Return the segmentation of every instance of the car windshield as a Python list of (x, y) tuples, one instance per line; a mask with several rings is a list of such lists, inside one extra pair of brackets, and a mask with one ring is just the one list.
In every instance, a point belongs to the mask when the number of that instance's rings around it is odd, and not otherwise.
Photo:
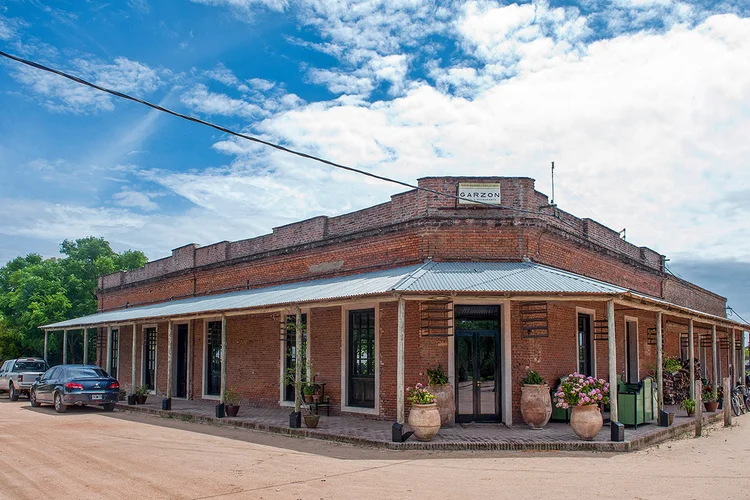
[(67, 373), (70, 378), (78, 378), (101, 377), (108, 377), (108, 375), (103, 369), (96, 367), (78, 367), (74, 368), (68, 368)]
[(47, 364), (43, 361), (16, 361), (14, 371), (22, 371), (43, 372), (47, 370)]

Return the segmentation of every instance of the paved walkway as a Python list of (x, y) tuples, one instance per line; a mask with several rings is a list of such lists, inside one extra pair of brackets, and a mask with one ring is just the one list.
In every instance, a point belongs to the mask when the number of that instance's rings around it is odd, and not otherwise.
[[(129, 411), (150, 413), (163, 417), (253, 429), (262, 431), (384, 448), (396, 449), (475, 450), (555, 450), (630, 451), (642, 448), (692, 431), (695, 423), (694, 419), (684, 416), (684, 412), (672, 407), (667, 410), (675, 413), (674, 424), (669, 428), (659, 427), (654, 423), (639, 425), (638, 429), (625, 427), (625, 442), (611, 442), (609, 425), (605, 425), (599, 435), (592, 441), (580, 441), (567, 423), (551, 422), (542, 430), (533, 430), (520, 423), (509, 428), (502, 424), (466, 424), (443, 428), (432, 441), (424, 443), (411, 439), (404, 443), (391, 442), (391, 422), (347, 416), (321, 416), (319, 426), (315, 429), (293, 429), (289, 427), (289, 408), (264, 408), (242, 407), (237, 418), (215, 418), (215, 403), (207, 401), (172, 400), (172, 411), (161, 411), (161, 398), (150, 397), (145, 405), (129, 406), (123, 403), (118, 404), (118, 408)], [(706, 423), (722, 419), (722, 413), (704, 414)]]

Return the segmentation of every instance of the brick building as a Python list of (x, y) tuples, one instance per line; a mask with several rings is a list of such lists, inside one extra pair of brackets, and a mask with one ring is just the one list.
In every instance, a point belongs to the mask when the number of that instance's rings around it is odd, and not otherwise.
[[(618, 233), (590, 219), (580, 219), (550, 204), (547, 196), (534, 189), (534, 179), (498, 177), (431, 177), (418, 180), (420, 189), (394, 195), (389, 202), (337, 217), (318, 217), (276, 228), (270, 235), (201, 247), (192, 243), (173, 250), (172, 255), (135, 270), (99, 277), (99, 314), (44, 326), (45, 331), (98, 329), (97, 361), (116, 375), (127, 390), (144, 383), (155, 393), (190, 399), (219, 399), (225, 387), (234, 388), (250, 406), (292, 405), (294, 393), (283, 378), (287, 369), (293, 365), (296, 341), (287, 325), (296, 321), (298, 310), (315, 381), (324, 383), (334, 412), (400, 421), (408, 407), (399, 388), (426, 380), (427, 368), (444, 365), (456, 393), (459, 419), (519, 422), (520, 380), (529, 366), (551, 382), (574, 371), (635, 382), (657, 371), (658, 338), (663, 338), (663, 355), (687, 359), (692, 349), (705, 378), (740, 377), (733, 366), (744, 366), (743, 332), (748, 326), (725, 318), (725, 298), (664, 272), (664, 255), (626, 242)], [(609, 364), (610, 352), (616, 352), (615, 363)]]

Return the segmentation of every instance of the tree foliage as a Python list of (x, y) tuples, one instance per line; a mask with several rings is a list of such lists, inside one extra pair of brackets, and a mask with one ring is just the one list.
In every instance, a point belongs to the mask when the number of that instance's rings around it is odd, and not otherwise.
[(41, 355), (43, 348), (43, 333), (37, 328), (42, 325), (95, 313), (97, 309), (96, 289), (98, 276), (114, 272), (142, 267), (148, 260), (141, 251), (115, 252), (104, 238), (86, 237), (75, 241), (65, 240), (60, 247), (61, 258), (44, 259), (36, 253), (13, 259), (0, 269), (0, 359), (26, 355)]

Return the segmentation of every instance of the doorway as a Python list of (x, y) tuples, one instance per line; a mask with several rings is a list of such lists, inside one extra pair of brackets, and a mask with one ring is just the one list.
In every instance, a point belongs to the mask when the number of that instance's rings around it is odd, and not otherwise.
[(584, 313), (578, 313), (578, 335), (577, 339), (578, 355), (578, 373), (588, 376), (595, 376), (593, 362), (592, 336), (591, 329), (592, 319), (591, 315)]
[(454, 322), (455, 326), (454, 339), (456, 394), (456, 418), (457, 422), (501, 421), (500, 403), (500, 361), (501, 357), (500, 344), (501, 309), (499, 305), (456, 305), (454, 309)]
[(187, 398), (188, 374), (188, 324), (178, 324), (176, 330), (176, 339), (175, 382), (175, 397), (182, 398)]
[(638, 326), (636, 321), (626, 320), (626, 331), (625, 360), (626, 364), (625, 377), (627, 383), (634, 384), (639, 382), (639, 367), (638, 344)]

